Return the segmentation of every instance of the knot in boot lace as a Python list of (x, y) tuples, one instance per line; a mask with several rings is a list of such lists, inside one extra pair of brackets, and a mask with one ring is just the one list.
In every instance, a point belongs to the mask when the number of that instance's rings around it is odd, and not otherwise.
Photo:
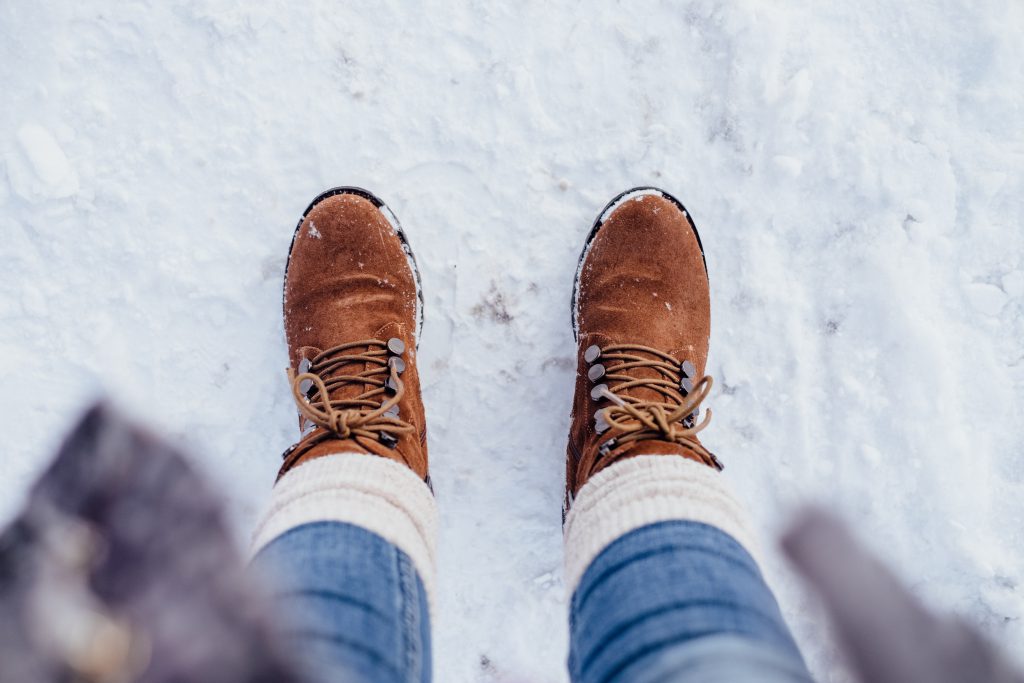
[[(379, 340), (364, 340), (335, 346), (316, 355), (300, 373), (290, 368), (288, 372), (294, 398), (301, 417), (324, 430), (306, 442), (306, 447), (331, 438), (354, 439), (363, 438), (377, 440), (393, 449), (398, 443), (397, 435), (414, 432), (414, 427), (398, 417), (397, 407), (405, 392), (405, 386), (400, 376), (405, 364), (399, 355), (389, 351), (389, 343)], [(341, 388), (357, 385), (362, 393), (344, 397), (338, 395)]]
[[(595, 418), (597, 431), (606, 435), (599, 447), (599, 457), (594, 464), (601, 461), (613, 450), (631, 443), (647, 440), (658, 440), (674, 443), (688, 450), (700, 461), (718, 470), (724, 469), (717, 457), (702, 445), (696, 437), (711, 422), (711, 410), (707, 408), (703, 419), (697, 423), (700, 406), (710, 392), (714, 380), (706, 375), (694, 381), (695, 367), (689, 362), (679, 363), (670, 355), (653, 348), (636, 344), (616, 344), (602, 348), (590, 347), (587, 357), (595, 353), (601, 359), (601, 370), (595, 373), (596, 365), (591, 365), (590, 379), (603, 382), (594, 387), (591, 396), (596, 400), (606, 399), (613, 404), (597, 411)], [(646, 390), (644, 399), (637, 396), (639, 390)], [(641, 369), (649, 369), (642, 376), (635, 372)], [(645, 398), (654, 392), (658, 398)]]

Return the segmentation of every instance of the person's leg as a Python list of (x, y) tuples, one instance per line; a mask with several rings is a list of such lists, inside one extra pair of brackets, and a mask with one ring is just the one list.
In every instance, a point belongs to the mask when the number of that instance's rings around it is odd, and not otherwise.
[(377, 197), (358, 188), (336, 188), (317, 197), (302, 216), (293, 238), (285, 274), (284, 323), (290, 360), (289, 377), (302, 437), (285, 454), (269, 510), (256, 530), (254, 568), (265, 575), (280, 604), (282, 636), (317, 680), (381, 683), (420, 683), (431, 679), (429, 602), (433, 584), (436, 508), (429, 485), (425, 419), (415, 358), (423, 307), (415, 263), (397, 219)]
[(679, 458), (641, 456), (620, 462), (595, 475), (578, 494), (566, 522), (567, 580), (572, 589), (570, 673), (576, 683), (699, 681), (742, 683), (746, 681), (807, 681), (811, 679), (774, 599), (748, 547), (753, 546), (740, 509), (713, 469)]
[(710, 411), (700, 420), (701, 406), (713, 383), (705, 374), (710, 330), (710, 291), (702, 246), (694, 224), (678, 200), (657, 189), (642, 188), (625, 193), (611, 202), (596, 220), (581, 257), (573, 294), (573, 323), (578, 345), (578, 370), (567, 456), (565, 525), (567, 581), (571, 596), (571, 677), (578, 683), (681, 681), (808, 681), (810, 676), (750, 551), (752, 544), (739, 506), (722, 484), (719, 461), (697, 438), (710, 419)]
[(317, 680), (380, 683), (424, 683), (431, 678), (431, 650), (428, 587), (432, 582), (434, 503), (428, 488), (406, 467), (384, 459), (353, 454), (322, 457), (292, 470), (275, 487), (271, 509), (257, 532), (253, 568), (266, 578), (266, 583), (281, 609), (280, 629), (297, 659)]

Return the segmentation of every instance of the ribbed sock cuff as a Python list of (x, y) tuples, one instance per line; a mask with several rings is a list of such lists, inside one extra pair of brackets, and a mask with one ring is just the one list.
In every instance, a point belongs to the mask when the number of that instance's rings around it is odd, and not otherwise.
[(432, 603), (435, 580), (435, 556), (438, 513), (434, 497), (426, 483), (406, 466), (386, 458), (364, 454), (339, 454), (315, 458), (287, 472), (274, 487), (269, 508), (254, 531), (252, 550), (253, 554), (285, 532), (308, 523), (334, 521), (357, 525), (382, 537), (409, 556), (418, 572)]
[(588, 566), (608, 545), (633, 530), (662, 521), (685, 520), (704, 523), (717, 528), (733, 537), (756, 558), (755, 536), (740, 505), (728, 488), (721, 474), (712, 468), (681, 457), (667, 456), (636, 456), (611, 465), (594, 476), (580, 489), (572, 504), (564, 525), (566, 580), (570, 595), (574, 592)]

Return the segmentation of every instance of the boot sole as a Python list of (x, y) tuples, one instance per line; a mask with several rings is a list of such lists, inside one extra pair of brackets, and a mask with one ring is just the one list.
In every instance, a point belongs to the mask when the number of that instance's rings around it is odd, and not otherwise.
[(578, 306), (579, 284), (583, 266), (586, 257), (598, 232), (609, 216), (620, 206), (627, 201), (639, 196), (650, 195), (659, 195), (666, 199), (676, 206), (684, 215), (697, 240), (701, 253), (706, 275), (707, 271), (706, 257), (699, 233), (689, 213), (681, 202), (671, 194), (661, 189), (649, 186), (641, 186), (624, 191), (611, 200), (601, 211), (595, 221), (587, 237), (578, 262), (574, 283), (571, 304), (571, 317), (574, 336), (574, 340), (578, 342), (579, 335), (578, 322)]
[[(306, 217), (319, 203), (333, 196), (344, 194), (352, 194), (363, 198), (371, 202), (381, 212), (392, 227), (399, 238), (413, 273), (416, 290), (417, 302), (415, 339), (417, 350), (422, 331), (424, 303), (420, 272), (413, 252), (402, 227), (397, 217), (381, 199), (371, 192), (362, 188), (351, 186), (340, 186), (325, 191), (318, 195), (307, 207), (298, 221), (289, 249), (284, 279), (284, 292), (286, 288), (292, 250), (296, 239)], [(283, 292), (282, 299), (283, 308), (285, 304)]]

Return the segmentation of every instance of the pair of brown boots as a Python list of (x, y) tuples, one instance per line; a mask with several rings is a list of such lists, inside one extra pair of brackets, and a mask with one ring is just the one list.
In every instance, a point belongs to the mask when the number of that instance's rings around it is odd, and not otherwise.
[[(567, 453), (566, 508), (589, 478), (612, 463), (636, 455), (681, 456), (721, 469), (720, 463), (696, 438), (711, 417), (708, 410), (701, 420), (700, 406), (711, 387), (711, 378), (704, 375), (710, 329), (709, 285), (700, 237), (688, 213), (676, 198), (656, 188), (635, 188), (613, 198), (595, 221), (580, 258), (572, 299), (572, 320), (577, 343), (578, 369)], [(417, 343), (423, 319), (423, 300), (416, 261), (396, 217), (376, 195), (358, 188), (339, 187), (318, 195), (303, 214), (293, 238), (285, 276), (284, 319), (291, 366), (289, 375), (300, 418), (301, 440), (287, 451), (280, 475), (312, 458), (339, 453), (366, 453), (402, 462), (429, 483), (426, 426), (416, 362)]]

